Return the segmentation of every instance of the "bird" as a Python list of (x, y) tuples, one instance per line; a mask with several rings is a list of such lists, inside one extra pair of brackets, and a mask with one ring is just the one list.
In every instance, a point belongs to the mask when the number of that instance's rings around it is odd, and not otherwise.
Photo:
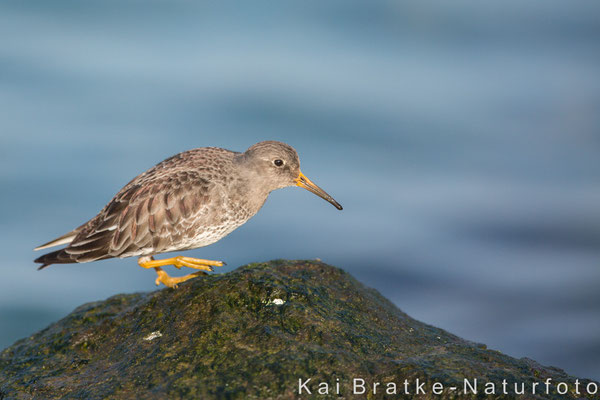
[[(121, 189), (96, 216), (73, 230), (34, 249), (35, 251), (66, 244), (64, 248), (40, 256), (33, 261), (41, 264), (38, 271), (53, 264), (82, 263), (114, 258), (138, 257), (140, 267), (154, 269), (157, 274), (155, 284), (174, 288), (181, 283), (224, 265), (223, 261), (208, 260), (182, 256), (159, 259), (153, 258), (158, 254), (188, 250), (207, 246), (218, 241), (245, 223), (260, 210), (272, 190), (293, 186), (304, 188), (342, 210), (342, 206), (301, 172), (298, 154), (290, 145), (277, 141), (262, 141), (251, 146), (244, 152), (237, 152), (217, 147), (203, 147), (185, 151), (168, 158), (134, 178)], [(187, 267), (198, 271), (180, 277), (171, 277), (161, 267), (171, 265), (179, 269)]]

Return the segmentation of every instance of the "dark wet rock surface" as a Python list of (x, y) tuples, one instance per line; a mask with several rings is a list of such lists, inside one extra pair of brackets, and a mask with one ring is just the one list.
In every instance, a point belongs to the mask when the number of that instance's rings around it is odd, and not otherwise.
[[(478, 380), (479, 398), (485, 398), (486, 383), (495, 382), (496, 395), (488, 398), (514, 398), (514, 383), (524, 384), (526, 398), (533, 398), (532, 387), (536, 381), (539, 398), (595, 398), (584, 393), (589, 380), (579, 379), (580, 396), (576, 394), (576, 379), (559, 369), (542, 366), (531, 360), (512, 358), (410, 318), (377, 292), (364, 286), (342, 270), (316, 261), (278, 261), (247, 265), (227, 274), (211, 275), (186, 282), (176, 289), (165, 289), (150, 293), (118, 295), (103, 301), (83, 305), (65, 318), (28, 338), (20, 340), (0, 354), (0, 398), (78, 398), (82, 399), (123, 398), (168, 399), (189, 398), (294, 398), (316, 396), (328, 383), (329, 394), (317, 398), (409, 398), (415, 395), (417, 379), (425, 391), (418, 398), (476, 398), (473, 394), (463, 395), (464, 379)], [(353, 378), (365, 379), (366, 392), (362, 395), (353, 395)], [(554, 385), (564, 381), (570, 392), (559, 397)], [(395, 382), (397, 395), (385, 395), (389, 382)], [(442, 396), (432, 392), (435, 381), (444, 386)], [(306, 383), (304, 387), (312, 392), (312, 396), (305, 390), (299, 395), (299, 379)], [(552, 379), (550, 393), (546, 395), (544, 381)], [(502, 396), (502, 380), (507, 381), (508, 395)], [(404, 379), (409, 381), (409, 395), (404, 395)], [(380, 382), (374, 395), (371, 385)], [(340, 395), (335, 394), (338, 381)]]

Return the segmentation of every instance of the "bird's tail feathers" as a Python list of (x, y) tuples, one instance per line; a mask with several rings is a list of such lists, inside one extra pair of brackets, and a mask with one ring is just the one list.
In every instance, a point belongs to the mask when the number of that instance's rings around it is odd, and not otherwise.
[(35, 263), (39, 263), (43, 264), (37, 269), (39, 270), (43, 269), (52, 264), (58, 264), (73, 263), (78, 262), (73, 259), (66, 253), (64, 249), (60, 249), (43, 255), (34, 260)]
[(78, 230), (74, 230), (53, 240), (49, 242), (39, 246), (34, 249), (36, 251), (56, 246), (71, 243), (71, 242), (79, 232)]

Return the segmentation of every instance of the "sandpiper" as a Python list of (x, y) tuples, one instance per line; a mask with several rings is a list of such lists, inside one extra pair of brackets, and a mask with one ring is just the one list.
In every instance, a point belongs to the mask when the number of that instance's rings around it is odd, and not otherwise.
[[(43, 255), (35, 260), (42, 269), (52, 264), (89, 262), (117, 257), (121, 258), (137, 256), (139, 265), (144, 268), (154, 268), (158, 275), (155, 282), (171, 287), (225, 264), (221, 261), (216, 261), (179, 256), (157, 260), (153, 256), (161, 253), (186, 250), (207, 246), (221, 239), (246, 222), (261, 209), (271, 191), (294, 185), (307, 189), (342, 210), (342, 206), (301, 172), (297, 152), (290, 145), (275, 141), (263, 141), (252, 146), (242, 153), (214, 147), (197, 148), (174, 155), (139, 175), (122, 188), (96, 216), (74, 230), (35, 249), (39, 250), (68, 243), (65, 248)], [(199, 271), (180, 277), (170, 277), (161, 267), (167, 265), (193, 268)]]

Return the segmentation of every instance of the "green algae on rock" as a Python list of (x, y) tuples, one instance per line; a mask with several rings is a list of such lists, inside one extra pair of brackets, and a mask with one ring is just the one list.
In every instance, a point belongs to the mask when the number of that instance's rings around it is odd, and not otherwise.
[[(211, 275), (184, 283), (177, 289), (166, 289), (144, 294), (117, 295), (106, 300), (81, 306), (65, 318), (28, 338), (20, 340), (0, 354), (0, 398), (80, 398), (84, 399), (125, 398), (163, 399), (196, 398), (346, 398), (515, 398), (515, 384), (524, 385), (526, 398), (593, 398), (584, 393), (586, 387), (597, 383), (568, 376), (563, 370), (542, 366), (529, 359), (515, 359), (412, 319), (375, 291), (365, 287), (343, 271), (320, 262), (278, 260), (245, 266), (227, 274)], [(471, 386), (477, 378), (478, 394), (463, 393), (466, 378)], [(496, 396), (485, 396), (486, 383), (496, 385)], [(558, 395), (555, 384), (565, 382), (568, 394)], [(397, 384), (397, 396), (386, 395), (391, 383)], [(502, 380), (507, 382), (509, 394), (502, 395)], [(551, 379), (550, 393), (545, 393), (545, 381)], [(416, 383), (422, 384), (425, 394), (417, 391)], [(433, 390), (436, 382), (443, 386), (440, 392)], [(536, 395), (532, 395), (532, 386), (537, 382)], [(404, 394), (406, 379), (410, 394)], [(364, 394), (358, 380), (364, 380)], [(320, 395), (327, 387), (329, 394)]]

